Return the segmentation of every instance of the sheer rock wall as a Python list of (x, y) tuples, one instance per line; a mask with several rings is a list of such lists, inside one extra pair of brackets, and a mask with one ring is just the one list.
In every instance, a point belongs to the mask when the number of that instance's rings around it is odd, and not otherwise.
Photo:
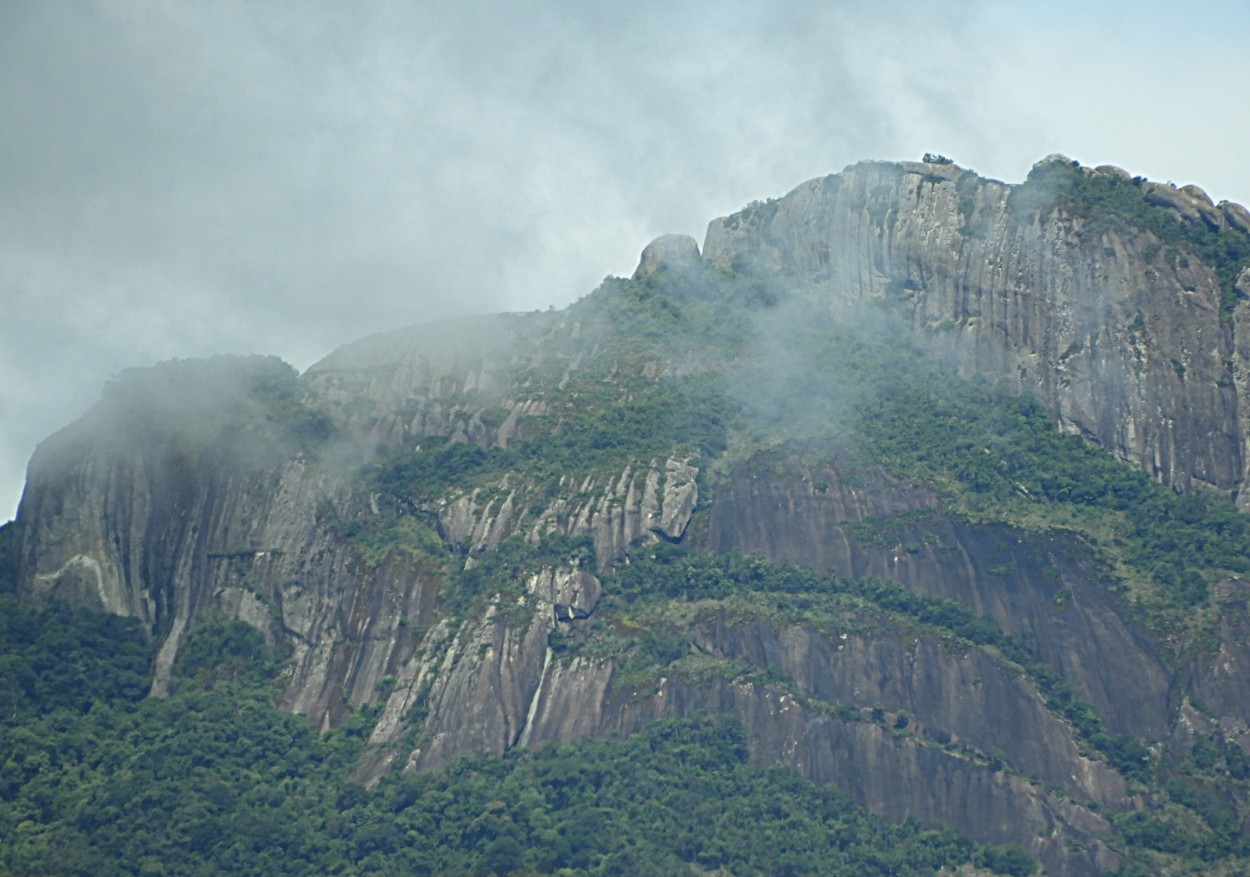
[[(1167, 255), (1168, 248), (1150, 232), (1134, 229), (1087, 230), (1087, 220), (1060, 210), (1027, 212), (1013, 209), (1012, 186), (978, 177), (949, 164), (866, 162), (803, 184), (779, 200), (710, 223), (702, 257), (714, 266), (757, 265), (783, 275), (839, 310), (868, 303), (892, 303), (906, 314), (916, 335), (964, 375), (980, 374), (1037, 395), (1064, 429), (1083, 434), (1178, 489), (1201, 483), (1235, 496), (1247, 473), (1247, 395), (1245, 347), (1250, 306), (1239, 304), (1230, 322), (1220, 322), (1220, 278), (1199, 259)], [(1206, 222), (1237, 229), (1246, 211), (1234, 203), (1214, 207), (1202, 192), (1147, 183), (1156, 206), (1173, 211), (1178, 222)], [(1250, 291), (1250, 277), (1242, 276), (1243, 296)], [(1117, 168), (1084, 171), (1113, 175)]]

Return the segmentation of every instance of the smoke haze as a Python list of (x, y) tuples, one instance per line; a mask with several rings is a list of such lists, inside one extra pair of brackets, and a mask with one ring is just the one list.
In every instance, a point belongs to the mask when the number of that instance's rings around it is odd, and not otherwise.
[(664, 232), (701, 236), (708, 220), (864, 158), (911, 159), (933, 150), (988, 175), (1018, 182), (1044, 154), (1060, 150), (1088, 164), (1112, 162), (1149, 177), (1202, 185), (1216, 199), (1250, 202), (1242, 155), (1250, 123), (1231, 97), (1245, 92), (1244, 46), (1250, 35), (1250, 6), (1232, 2), (1079, 4), (856, 2), (632, 5), (562, 2), (494, 3), (84, 2), (0, 4), (0, 417), (0, 519), (11, 517), (34, 444), (87, 410), (110, 375), (163, 359), (224, 353), (273, 353), (302, 369), (340, 344), (379, 330), (461, 314), (562, 306), (593, 289), (605, 273), (629, 275), (644, 244)]

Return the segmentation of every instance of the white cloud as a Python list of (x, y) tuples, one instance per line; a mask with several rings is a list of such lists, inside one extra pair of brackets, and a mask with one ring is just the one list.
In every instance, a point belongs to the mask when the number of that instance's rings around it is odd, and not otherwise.
[(1113, 162), (1153, 178), (1200, 183), (1216, 198), (1250, 201), (1240, 152), (1250, 130), (1234, 96), (1247, 91), (1240, 51), (1250, 33), (1244, 4), (906, 2), (605, 4), (550, 0), (538, 3), (102, 2), (0, 5), (0, 304), (0, 414), (6, 425), (0, 456), (0, 507), (18, 492), (25, 461), (38, 439), (78, 416), (119, 369), (167, 357), (273, 351), (302, 368), (338, 344), (386, 327), (460, 313), (559, 306), (591, 290), (606, 273), (627, 274), (648, 239), (668, 231), (701, 235), (708, 219), (863, 158), (911, 158), (936, 150), (991, 176), (1018, 181), (1041, 156), (1059, 149), (1087, 163)]

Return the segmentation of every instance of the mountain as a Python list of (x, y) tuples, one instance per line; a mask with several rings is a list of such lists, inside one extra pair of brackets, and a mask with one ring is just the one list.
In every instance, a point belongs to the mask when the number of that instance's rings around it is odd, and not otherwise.
[(351, 726), (363, 741), (349, 768), (367, 788), (483, 755), (637, 735), (706, 714), (735, 722), (752, 765), (781, 765), (892, 821), (937, 826), (1034, 857), (1051, 874), (1234, 872), (1245, 864), (1250, 734), (1250, 625), (1246, 616), (1250, 544), (1241, 489), (1250, 461), (1250, 212), (1204, 194), (1050, 156), (1019, 186), (984, 179), (938, 155), (915, 163), (865, 162), (710, 223), (705, 242), (669, 236), (648, 245), (632, 278), (613, 278), (562, 312), (499, 315), (399, 330), (345, 345), (301, 375), (276, 359), (223, 357), (124, 372), (87, 416), (40, 445), (13, 525), (15, 591), (25, 605), (65, 605), (131, 618), (152, 644), (151, 696), (174, 696), (193, 679), (232, 678), (263, 652), (280, 706), (325, 734)]

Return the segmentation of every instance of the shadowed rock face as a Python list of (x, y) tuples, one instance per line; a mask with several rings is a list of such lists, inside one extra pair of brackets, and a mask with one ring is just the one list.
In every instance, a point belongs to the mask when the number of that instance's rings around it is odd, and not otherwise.
[[(1141, 806), (1122, 776), (1094, 757), (1020, 670), (988, 650), (953, 647), (931, 631), (908, 629), (859, 609), (835, 624), (784, 623), (708, 609), (690, 621), (691, 646), (701, 659), (757, 674), (670, 678), (637, 688), (624, 684), (613, 660), (557, 655), (550, 634), (592, 621), (604, 584), (588, 571), (555, 565), (536, 571), (474, 616), (448, 610), (446, 572), (438, 563), (401, 551), (367, 562), (345, 525), (378, 512), (379, 497), (359, 476), (354, 447), (411, 447), (432, 436), (489, 449), (507, 448), (553, 410), (545, 390), (568, 382), (598, 348), (597, 328), (558, 314), (531, 314), (398, 331), (346, 346), (301, 378), (302, 402), (334, 423), (336, 437), (313, 454), (235, 429), (236, 397), (205, 392), (195, 416), (227, 424), (209, 437), (122, 416), (106, 406), (44, 443), (32, 461), (21, 509), (21, 590), (142, 619), (162, 645), (152, 692), (163, 693), (181, 637), (209, 611), (244, 620), (293, 653), (281, 706), (329, 728), (363, 703), (382, 709), (358, 777), (371, 783), (391, 765), (432, 769), (460, 755), (629, 733), (655, 718), (715, 708), (741, 717), (755, 761), (787, 764), (810, 779), (841, 784), (856, 801), (894, 819), (914, 814), (987, 841), (1020, 843), (1055, 873), (1097, 874), (1117, 861), (1097, 835), (1109, 829), (1103, 814)], [(1250, 414), (1243, 398), (1250, 352), (1243, 304), (1221, 323), (1219, 281), (1206, 266), (1152, 257), (1150, 234), (1115, 229), (1090, 235), (1079, 217), (1012, 210), (1009, 187), (945, 165), (868, 163), (710, 224), (702, 258), (690, 238), (664, 238), (646, 249), (638, 275), (649, 282), (699, 266), (756, 265), (841, 310), (878, 302), (903, 311), (919, 338), (963, 374), (983, 374), (1040, 397), (1061, 426), (1091, 438), (1179, 489), (1211, 486), (1234, 496), (1246, 469)], [(454, 490), (426, 508), (446, 545), (461, 553), (490, 551), (512, 535), (535, 541), (548, 532), (589, 536), (603, 568), (660, 539), (707, 551), (755, 553), (845, 577), (876, 577), (965, 604), (1030, 643), (1034, 655), (1095, 708), (1108, 731), (1181, 747), (1200, 729), (1250, 743), (1250, 641), (1243, 601), (1231, 600), (1205, 654), (1180, 658), (1136, 622), (1089, 551), (1071, 539), (973, 523), (945, 513), (932, 493), (877, 473), (814, 472), (805, 480), (748, 462), (706, 481), (690, 457), (675, 453), (604, 470), (562, 473), (536, 502), (532, 486), (508, 480), (495, 490)], [(1165, 186), (1150, 197), (1185, 221), (1236, 229), (1249, 213)]]
[[(1163, 740), (1169, 726), (1171, 672), (1157, 646), (1106, 589), (1108, 576), (1085, 558), (1085, 552), (1068, 542), (995, 525), (972, 525), (940, 512), (932, 495), (885, 481), (877, 487), (849, 486), (831, 470), (814, 475), (829, 487), (817, 492), (807, 482), (759, 477), (746, 468), (738, 470), (710, 507), (706, 531), (695, 537), (705, 550), (755, 553), (848, 577), (872, 577), (895, 580), (922, 592), (960, 602), (993, 619), (1006, 631), (1025, 634), (1034, 645), (1035, 655), (1077, 688), (1083, 698), (1095, 705), (1110, 730)], [(877, 520), (889, 538), (861, 541), (847, 525)], [(902, 523), (890, 523), (890, 517), (909, 513)], [(1126, 677), (1136, 680), (1132, 687), (1121, 684)]]

